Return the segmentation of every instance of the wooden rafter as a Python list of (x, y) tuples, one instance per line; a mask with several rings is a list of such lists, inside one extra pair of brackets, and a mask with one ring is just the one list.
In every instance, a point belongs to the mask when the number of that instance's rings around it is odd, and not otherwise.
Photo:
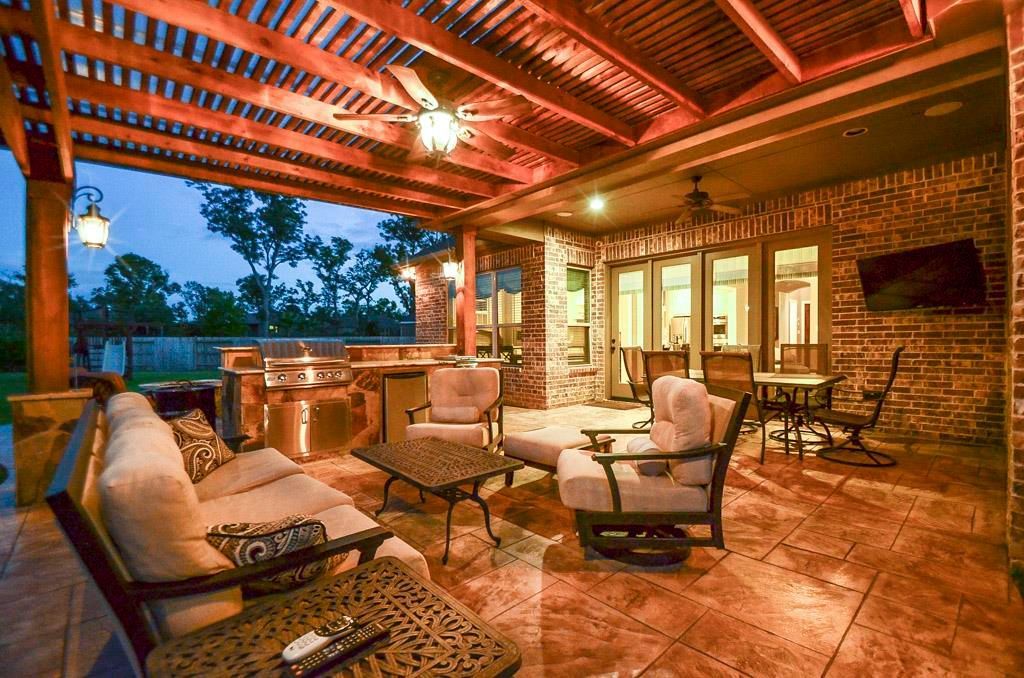
[(58, 38), (56, 7), (53, 0), (39, 0), (31, 3), (31, 19), (35, 39), (38, 44), (48, 97), (53, 115), (51, 127), (55, 142), (61, 172), (65, 181), (72, 182), (74, 177), (74, 162), (71, 136), (68, 121), (67, 94), (61, 57), (61, 45)]
[(322, 0), (321, 4), (332, 7), (382, 30), (422, 50), (513, 93), (520, 94), (535, 103), (628, 146), (635, 145), (634, 133), (629, 125), (554, 86), (539, 80), (508, 62), (462, 39), (457, 35), (406, 9), (393, 0)]
[(803, 79), (801, 61), (750, 0), (714, 0), (718, 6), (754, 44), (762, 53), (791, 84), (799, 84)]
[(519, 0), (522, 4), (570, 36), (620, 68), (663, 94), (681, 107), (702, 118), (705, 113), (698, 94), (678, 78), (652, 59), (646, 56), (583, 11), (575, 0)]
[(187, 127), (194, 125), (215, 133), (239, 139), (246, 139), (313, 156), (317, 158), (424, 184), (444, 187), (472, 195), (494, 197), (500, 193), (494, 184), (437, 169), (391, 160), (375, 154), (336, 143), (332, 141), (234, 115), (199, 107), (176, 100), (77, 76), (67, 76), (68, 88), (72, 99), (88, 101), (96, 105), (115, 101), (117, 108), (171, 123), (178, 122)]
[(905, 19), (911, 35), (916, 38), (923, 37), (925, 30), (925, 23), (924, 6), (922, 0), (899, 0)]
[(299, 184), (278, 179), (265, 178), (249, 173), (242, 173), (211, 165), (170, 159), (159, 155), (115, 150), (81, 143), (76, 149), (76, 157), (85, 160), (201, 181), (206, 181), (271, 193), (290, 195), (301, 198), (354, 206), (424, 218), (440, 216), (444, 212), (417, 204), (388, 200), (368, 195), (348, 193), (308, 184)]
[[(263, 55), (302, 70), (345, 85), (386, 102), (412, 110), (419, 110), (419, 106), (392, 77), (384, 76), (350, 60), (333, 54), (318, 47), (210, 6), (202, 0), (124, 0), (117, 3), (142, 14), (257, 54)], [(503, 128), (496, 128), (491, 135), (499, 140), (526, 150), (561, 160), (571, 162), (559, 145), (553, 144), (528, 133), (510, 134)]]
[(23, 174), (27, 177), (31, 171), (28, 148), (23, 118), (20, 112), (20, 105), (15, 94), (14, 84), (5, 62), (0, 58), (0, 130), (18, 165)]

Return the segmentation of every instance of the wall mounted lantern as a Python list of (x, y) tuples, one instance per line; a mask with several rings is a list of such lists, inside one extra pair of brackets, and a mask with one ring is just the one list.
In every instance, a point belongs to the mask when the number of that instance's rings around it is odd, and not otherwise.
[(459, 263), (450, 259), (442, 263), (442, 274), (445, 279), (453, 281), (457, 279), (459, 268)]
[(400, 269), (400, 276), (405, 280), (409, 282), (414, 282), (416, 275), (416, 270), (415, 266), (408, 266), (408, 265)]
[(75, 191), (72, 200), (72, 212), (76, 202), (83, 197), (88, 200), (88, 204), (84, 212), (75, 218), (74, 227), (82, 243), (86, 248), (95, 249), (102, 249), (106, 245), (109, 235), (110, 220), (102, 216), (98, 203), (102, 201), (104, 194), (95, 186), (84, 186)]

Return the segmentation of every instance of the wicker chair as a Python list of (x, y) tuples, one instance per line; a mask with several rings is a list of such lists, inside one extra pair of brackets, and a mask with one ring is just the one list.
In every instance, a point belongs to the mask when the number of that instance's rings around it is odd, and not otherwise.
[[(691, 546), (725, 547), (721, 514), (726, 474), (742, 420), (742, 414), (750, 399), (749, 393), (711, 387), (705, 389), (696, 382), (666, 375), (652, 387), (657, 402), (656, 421), (649, 438), (637, 438), (626, 453), (588, 453), (568, 449), (559, 456), (557, 475), (562, 502), (573, 511), (581, 545), (618, 559), (649, 564), (675, 562), (687, 558)], [(693, 406), (702, 407), (711, 431), (694, 429)], [(679, 451), (665, 451), (675, 442), (695, 438), (707, 441)], [(692, 536), (682, 528), (692, 525), (710, 525), (710, 536)], [(596, 442), (599, 435), (637, 432), (631, 429), (582, 431)], [(654, 464), (654, 469), (644, 468), (643, 464)]]
[[(752, 355), (748, 352), (702, 351), (701, 355), (705, 382), (708, 386), (722, 387), (749, 393), (756, 393)], [(744, 414), (743, 421), (752, 424), (742, 433), (751, 433), (760, 428), (761, 432), (761, 448), (760, 461), (764, 464), (767, 438), (766, 423), (781, 416), (784, 420), (784, 428), (789, 428), (789, 394), (781, 391), (778, 397), (782, 399), (777, 408), (767, 407), (760, 399), (752, 398)], [(783, 441), (786, 453), (789, 454), (789, 441), (787, 437)], [(798, 446), (801, 456), (803, 449)]]
[(648, 383), (645, 376), (644, 359), (644, 350), (641, 346), (621, 347), (621, 352), (626, 378), (631, 390), (634, 401), (648, 407), (650, 415), (646, 420), (633, 423), (633, 427), (639, 429), (648, 426), (653, 420), (653, 410)]
[[(863, 397), (867, 400), (874, 400), (875, 406), (869, 414), (859, 414), (826, 408), (810, 410), (813, 421), (824, 425), (828, 441), (829, 447), (819, 450), (817, 456), (830, 461), (853, 466), (880, 467), (894, 466), (897, 462), (889, 455), (866, 447), (861, 437), (863, 431), (874, 428), (878, 421), (886, 399), (892, 389), (897, 375), (901, 353), (905, 350), (905, 346), (898, 346), (891, 355), (888, 379), (882, 391), (878, 392), (864, 392)], [(840, 445), (834, 445), (829, 425), (840, 427), (848, 439)], [(865, 455), (870, 461), (857, 461), (836, 456), (844, 451)]]

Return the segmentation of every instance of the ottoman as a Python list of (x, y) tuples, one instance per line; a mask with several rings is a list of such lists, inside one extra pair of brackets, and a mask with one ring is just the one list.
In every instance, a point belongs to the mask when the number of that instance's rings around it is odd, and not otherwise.
[[(505, 455), (522, 461), (530, 466), (554, 472), (559, 456), (564, 449), (594, 449), (594, 451), (610, 451), (614, 439), (604, 433), (598, 437), (598, 446), (594, 447), (587, 436), (581, 433), (579, 429), (566, 426), (549, 426), (529, 431), (506, 433), (504, 437), (503, 448)], [(506, 484), (511, 485), (512, 473), (506, 475)]]

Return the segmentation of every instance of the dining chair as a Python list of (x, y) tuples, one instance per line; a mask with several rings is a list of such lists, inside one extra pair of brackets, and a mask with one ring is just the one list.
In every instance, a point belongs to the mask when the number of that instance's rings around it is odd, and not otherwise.
[(645, 376), (644, 357), (644, 349), (639, 346), (621, 347), (621, 355), (626, 379), (631, 391), (634, 401), (645, 406), (649, 409), (650, 415), (646, 420), (633, 423), (633, 428), (644, 428), (653, 421), (653, 406), (650, 395), (650, 390)]
[[(751, 353), (744, 351), (702, 351), (701, 355), (705, 385), (712, 387), (722, 387), (752, 394), (757, 392), (754, 375), (754, 363)], [(760, 428), (761, 432), (761, 448), (760, 461), (764, 464), (767, 438), (766, 423), (782, 416), (785, 429), (789, 427), (789, 417), (791, 409), (788, 405), (789, 393), (781, 392), (780, 396), (787, 406), (773, 408), (765, 407), (760, 399), (752, 397), (742, 419), (750, 425), (741, 433), (751, 433)], [(787, 437), (783, 441), (786, 453), (789, 454), (789, 441)], [(798, 449), (802, 459), (802, 449), (798, 444)]]
[[(817, 456), (832, 462), (854, 466), (877, 467), (894, 466), (897, 462), (892, 456), (866, 447), (862, 438), (862, 432), (875, 427), (882, 411), (885, 401), (892, 389), (897, 376), (901, 353), (905, 350), (905, 346), (898, 346), (892, 353), (887, 381), (882, 391), (873, 393), (864, 391), (862, 397), (867, 400), (874, 400), (875, 404), (871, 412), (867, 414), (862, 414), (826, 408), (812, 410), (811, 415), (814, 421), (823, 424), (826, 432), (829, 447), (817, 451)], [(838, 446), (834, 444), (829, 425), (840, 427), (848, 439)], [(843, 451), (864, 454), (870, 461), (861, 462), (836, 456)]]
[[(829, 346), (827, 343), (802, 343), (796, 344), (782, 343), (780, 347), (780, 363), (778, 372), (785, 375), (802, 374), (829, 374), (831, 370)], [(827, 438), (824, 433), (813, 428), (806, 420), (807, 411), (812, 408), (827, 408), (831, 406), (832, 386), (815, 391), (803, 388), (803, 402), (798, 404), (796, 389), (790, 393), (794, 410), (792, 426), (801, 426), (801, 444), (824, 444)], [(790, 437), (794, 431), (789, 428), (775, 432), (771, 436), (774, 440), (781, 441), (783, 437)], [(764, 395), (769, 407), (776, 406), (778, 399), (778, 391), (774, 396)]]
[(792, 344), (782, 343), (780, 349), (780, 367), (779, 372), (783, 374), (799, 374), (803, 373), (826, 374), (830, 373), (830, 358), (829, 345), (825, 343), (814, 343)]
[(741, 344), (731, 345), (727, 344), (723, 346), (721, 350), (725, 352), (747, 352), (751, 354), (753, 362), (753, 367), (755, 372), (760, 371), (760, 362), (761, 344)]
[[(669, 375), (677, 376), (689, 379), (689, 347), (685, 346), (683, 350), (644, 351), (643, 354), (646, 382), (651, 390), (656, 379), (662, 376)], [(654, 400), (652, 396), (652, 411), (654, 407)]]

